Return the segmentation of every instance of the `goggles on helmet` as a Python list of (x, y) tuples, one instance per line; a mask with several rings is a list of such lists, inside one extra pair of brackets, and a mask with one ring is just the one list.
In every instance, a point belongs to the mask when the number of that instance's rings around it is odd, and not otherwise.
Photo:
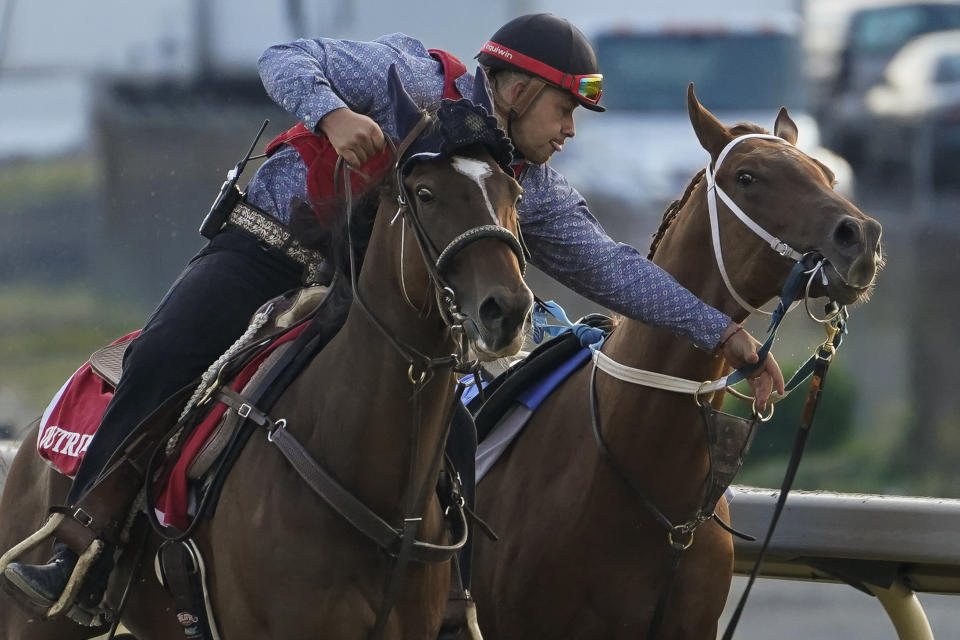
[(532, 73), (570, 92), (579, 99), (594, 104), (598, 103), (602, 94), (602, 74), (592, 74), (574, 75), (565, 73), (549, 65), (492, 41), (487, 41), (481, 49), (482, 52), (493, 56), (524, 70)]

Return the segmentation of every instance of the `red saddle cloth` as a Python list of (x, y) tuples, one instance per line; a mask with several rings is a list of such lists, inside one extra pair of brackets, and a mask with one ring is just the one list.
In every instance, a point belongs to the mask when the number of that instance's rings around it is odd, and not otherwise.
[[(42, 415), (38, 437), (38, 453), (61, 473), (70, 477), (74, 477), (90, 442), (100, 423), (104, 412), (114, 393), (114, 388), (94, 371), (88, 361), (70, 377), (53, 398)], [(135, 331), (111, 343), (115, 344), (136, 336), (140, 331)]]
[[(50, 402), (41, 419), (38, 441), (38, 453), (64, 475), (74, 477), (114, 392), (113, 387), (96, 373), (88, 361), (71, 376)], [(206, 441), (216, 430), (227, 410), (225, 405), (217, 404), (208, 415), (187, 437), (180, 456), (167, 475), (162, 486), (158, 488), (158, 496), (155, 507), (162, 523), (184, 530), (188, 524), (189, 486), (187, 471), (191, 463)], [(266, 349), (251, 360), (229, 385), (239, 393), (250, 380), (264, 361), (276, 347), (297, 337), (309, 323), (300, 323), (272, 342)], [(137, 331), (110, 343), (115, 344), (139, 335)]]

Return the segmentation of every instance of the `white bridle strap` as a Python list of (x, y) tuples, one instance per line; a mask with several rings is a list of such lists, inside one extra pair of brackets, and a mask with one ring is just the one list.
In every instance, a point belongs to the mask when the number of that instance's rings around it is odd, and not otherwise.
[(706, 170), (708, 206), (712, 240), (716, 261), (723, 280), (729, 292), (742, 307), (752, 313), (771, 315), (770, 313), (754, 307), (745, 301), (735, 290), (725, 268), (719, 231), (716, 199), (718, 195), (730, 211), (754, 233), (763, 240), (779, 255), (798, 261), (802, 260), (802, 254), (791, 247), (785, 242), (769, 233), (744, 213), (736, 203), (715, 183), (715, 175), (726, 156), (735, 145), (747, 139), (755, 138), (772, 140), (789, 144), (780, 137), (767, 134), (747, 134), (733, 139), (724, 147), (712, 169), (709, 165)]
[[(773, 314), (754, 307), (745, 301), (735, 290), (725, 268), (720, 241), (716, 199), (718, 195), (730, 211), (754, 233), (761, 238), (778, 254), (798, 262), (802, 260), (803, 255), (778, 238), (769, 233), (744, 213), (740, 208), (715, 182), (716, 173), (729, 152), (737, 144), (750, 138), (765, 139), (790, 144), (781, 137), (767, 134), (748, 134), (732, 139), (720, 153), (714, 166), (706, 168), (708, 206), (712, 241), (717, 264), (726, 287), (735, 300), (750, 313)], [(699, 382), (626, 366), (613, 360), (598, 349), (594, 349), (592, 356), (597, 368), (611, 376), (625, 382), (690, 395), (703, 395), (724, 389), (728, 386), (726, 377), (712, 382)], [(822, 267), (822, 263), (810, 272), (811, 280)], [(770, 398), (775, 401), (782, 397), (775, 395)]]
[(696, 394), (700, 395), (718, 391), (726, 387), (726, 377), (713, 382), (703, 383), (654, 372), (632, 368), (617, 362), (597, 349), (592, 352), (593, 359), (599, 369), (612, 376), (622, 381), (648, 387), (690, 395)]

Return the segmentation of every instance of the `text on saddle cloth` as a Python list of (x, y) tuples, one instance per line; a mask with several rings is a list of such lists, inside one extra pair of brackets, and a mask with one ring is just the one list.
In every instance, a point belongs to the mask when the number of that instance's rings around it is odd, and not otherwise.
[[(114, 393), (113, 385), (98, 374), (91, 362), (87, 362), (70, 377), (55, 395), (43, 413), (40, 422), (37, 445), (39, 455), (50, 463), (59, 473), (74, 478), (86, 451), (100, 423), (104, 412)], [(138, 330), (110, 343), (116, 345), (132, 339), (138, 335)]]

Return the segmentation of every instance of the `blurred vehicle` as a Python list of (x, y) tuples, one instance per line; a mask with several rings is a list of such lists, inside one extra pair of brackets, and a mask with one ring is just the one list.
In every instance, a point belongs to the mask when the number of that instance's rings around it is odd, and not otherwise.
[(860, 9), (851, 15), (840, 55), (839, 68), (821, 113), (824, 141), (845, 157), (858, 169), (872, 161), (868, 150), (871, 131), (864, 126), (866, 108), (865, 97), (870, 88), (882, 81), (884, 70), (891, 59), (901, 47), (914, 37), (927, 33), (960, 28), (960, 3), (955, 0), (888, 2)]
[[(882, 82), (868, 91), (865, 101), (868, 118), (866, 123), (874, 134), (869, 148), (871, 159), (889, 170), (900, 171), (910, 166), (918, 173), (929, 172), (935, 183), (954, 182), (960, 163), (960, 29), (923, 35), (913, 39), (898, 52), (889, 63)], [(920, 174), (918, 180), (926, 180)]]
[(838, 183), (848, 196), (852, 195), (853, 177), (847, 162), (819, 146), (818, 124), (805, 109), (797, 20), (788, 19), (717, 27), (714, 21), (706, 28), (693, 23), (665, 27), (607, 30), (595, 34), (593, 41), (604, 77), (604, 114), (587, 113), (577, 114), (577, 138), (551, 161), (586, 197), (605, 225), (645, 216), (642, 225), (649, 233), (669, 202), (681, 196), (692, 177), (710, 160), (694, 135), (687, 115), (686, 88), (693, 81), (698, 100), (724, 123), (753, 122), (772, 130), (779, 107), (787, 106), (800, 131), (798, 146), (827, 164), (837, 173)]

